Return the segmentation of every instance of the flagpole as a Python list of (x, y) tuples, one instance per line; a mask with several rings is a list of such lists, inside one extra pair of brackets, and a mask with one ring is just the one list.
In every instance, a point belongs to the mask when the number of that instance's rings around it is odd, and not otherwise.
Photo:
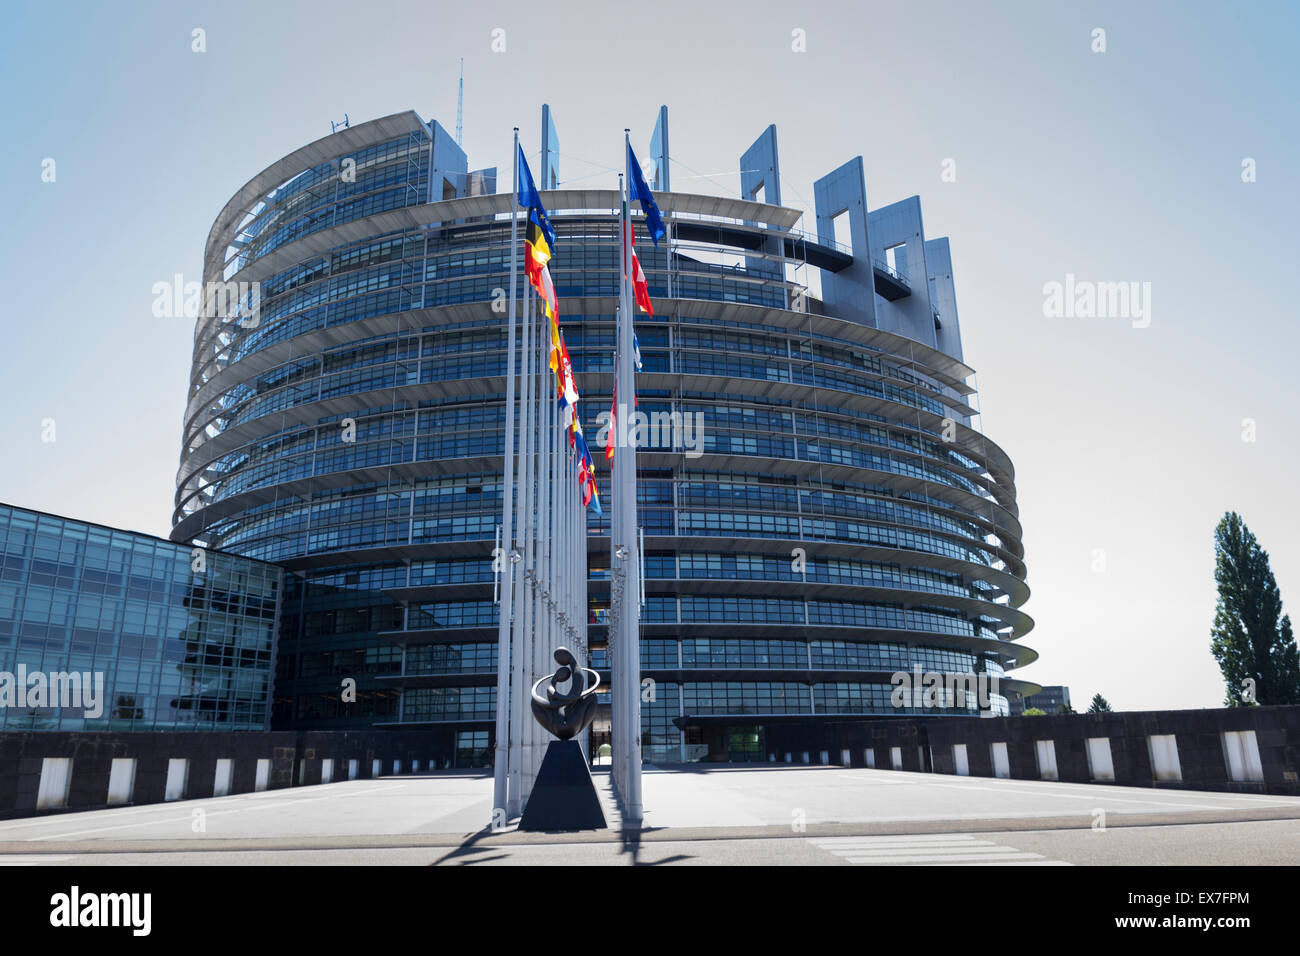
[[(633, 301), (631, 223), (627, 192), (630, 185), (626, 180), (621, 186), (624, 227), (621, 234), (623, 268), (618, 336), (618, 389), (623, 408), (618, 411), (620, 428), (627, 439), (616, 452), (619, 480), (616, 494), (624, 572), (622, 606), (619, 617), (620, 643), (624, 650), (623, 685), (620, 689), (626, 700), (624, 712), (627, 732), (623, 826), (640, 826), (643, 816), (641, 784), (640, 657), (639, 650), (640, 588), (636, 480), (637, 455), (635, 421), (631, 409), (635, 408), (635, 387), (632, 368), (635, 307)], [(625, 128), (625, 156), (631, 161), (630, 132)]]
[[(567, 508), (568, 500), (565, 496), (563, 446), (562, 442), (563, 428), (557, 390), (563, 381), (563, 367), (557, 341), (550, 343), (555, 350), (558, 376), (548, 379), (548, 402), (551, 409), (552, 429), (551, 433), (553, 498), (555, 528), (552, 564), (552, 594), (555, 602), (552, 614), (552, 638), (551, 649), (572, 644), (563, 634), (561, 613), (567, 615), (566, 598), (568, 579), (566, 564), (570, 549), (570, 543), (567, 537)], [(578, 653), (578, 648), (571, 648), (572, 652)]]
[(499, 554), (500, 579), (497, 674), (494, 775), (493, 826), (497, 823), (496, 814), (499, 809), (509, 815), (510, 801), (510, 655), (515, 563), (510, 559), (514, 548), (513, 530), (514, 486), (513, 482), (515, 426), (516, 306), (518, 230), (518, 127), (514, 129), (511, 231), (511, 264), (507, 332), (507, 358), (502, 495), (502, 528)]
[[(545, 663), (546, 618), (544, 597), (548, 584), (546, 573), (547, 485), (544, 432), (546, 426), (545, 409), (542, 402), (545, 372), (544, 335), (543, 326), (546, 321), (541, 296), (533, 289), (528, 295), (528, 311), (533, 329), (533, 357), (535, 373), (532, 395), (534, 411), (533, 454), (532, 458), (534, 502), (534, 556), (533, 623), (531, 635), (531, 652), (528, 681), (529, 685), (541, 674)], [(530, 768), (534, 785), (540, 766), (539, 749), (546, 733), (535, 720), (528, 720), (532, 746)]]
[[(537, 592), (538, 610), (538, 635), (533, 654), (533, 679), (552, 669), (550, 647), (552, 635), (550, 601), (553, 597), (552, 562), (554, 525), (553, 516), (551, 461), (551, 414), (550, 389), (547, 374), (549, 370), (550, 323), (544, 298), (538, 296), (536, 301), (537, 337), (539, 422), (538, 541), (540, 574)], [(544, 735), (539, 733), (535, 740), (535, 757), (540, 765), (541, 750), (545, 743)]]
[[(538, 639), (534, 647), (533, 678), (555, 668), (551, 661), (550, 644), (552, 633), (550, 605), (547, 600), (553, 596), (552, 563), (554, 523), (553, 514), (550, 444), (550, 411), (547, 355), (549, 350), (550, 334), (544, 299), (538, 295), (536, 303), (538, 342), (539, 462), (539, 531), (538, 535), (539, 561), (541, 571), (538, 590)], [(547, 738), (538, 724), (535, 755), (538, 769)]]
[(618, 555), (621, 539), (620, 472), (621, 420), (617, 407), (618, 379), (620, 372), (617, 347), (621, 337), (623, 292), (624, 250), (627, 206), (623, 177), (619, 176), (619, 239), (620, 267), (618, 306), (616, 310), (615, 348), (613, 356), (611, 421), (615, 453), (610, 465), (610, 579), (611, 596), (608, 629), (611, 654), (611, 686), (612, 754), (611, 769), (620, 801), (625, 801), (626, 773), (625, 756), (627, 749), (624, 682), (625, 659), (620, 622), (623, 609), (623, 570)]
[[(526, 648), (522, 657), (523, 677), (521, 687), (530, 687), (535, 675), (535, 662), (539, 632), (538, 613), (538, 601), (542, 583), (538, 575), (540, 543), (538, 513), (539, 495), (539, 413), (537, 387), (540, 371), (537, 362), (536, 328), (534, 295), (531, 287), (525, 287), (524, 293), (530, 374), (528, 391), (529, 413), (527, 472), (529, 527), (528, 553), (525, 562), (532, 575), (525, 612)], [(524, 796), (525, 804), (532, 788), (538, 767), (536, 750), (539, 727), (534, 720), (525, 718)]]
[(532, 385), (533, 381), (533, 366), (530, 303), (525, 285), (521, 351), (521, 420), (518, 470), (519, 492), (518, 497), (521, 522), (521, 577), (514, 658), (514, 690), (519, 705), (511, 715), (518, 734), (519, 747), (516, 755), (518, 780), (518, 813), (522, 813), (531, 785), (528, 774), (531, 734), (524, 705), (530, 686), (532, 631), (532, 595), (535, 590), (533, 572), (533, 523), (534, 507), (532, 477), (533, 432), (534, 428)]
[[(585, 514), (578, 512), (581, 505), (581, 492), (575, 497), (572, 490), (576, 485), (576, 472), (572, 455), (566, 447), (566, 485), (570, 489), (568, 509), (571, 545), (568, 579), (570, 583), (566, 612), (573, 631), (573, 640), (581, 646), (581, 663), (588, 668), (592, 666), (589, 646), (585, 634), (585, 599), (588, 580), (585, 526)], [(589, 727), (581, 733), (581, 744), (589, 765), (591, 761)], [(573, 412), (576, 418), (577, 410), (576, 405)]]
[[(545, 394), (547, 322), (542, 297), (534, 291), (529, 300), (535, 335), (534, 356), (536, 375), (534, 389), (536, 432), (534, 437), (535, 459), (534, 486), (536, 490), (535, 557), (537, 572), (534, 600), (535, 604), (530, 683), (546, 671), (549, 661), (546, 649), (548, 635), (545, 596), (549, 587), (548, 567), (549, 535), (548, 482), (545, 431), (547, 427), (546, 409), (544, 403)], [(533, 733), (531, 769), (534, 785), (540, 766), (547, 732), (533, 719), (529, 725)]]

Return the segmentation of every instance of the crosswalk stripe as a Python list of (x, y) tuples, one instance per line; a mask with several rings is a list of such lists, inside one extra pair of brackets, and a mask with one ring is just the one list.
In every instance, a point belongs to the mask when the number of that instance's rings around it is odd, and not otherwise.
[(872, 844), (890, 841), (903, 842), (911, 844), (918, 844), (926, 842), (970, 842), (976, 839), (973, 835), (956, 833), (952, 834), (883, 835), (879, 836), (835, 837), (818, 838), (812, 841), (820, 846), (851, 844)]
[(821, 848), (837, 853), (852, 852), (870, 849), (899, 847), (904, 848), (927, 848), (931, 847), (940, 848), (946, 847), (957, 848), (969, 847), (974, 848), (996, 846), (990, 841), (937, 841), (921, 843), (910, 843), (902, 841), (892, 842), (851, 844), (828, 846), (821, 844)]
[(6, 854), (0, 856), (0, 866), (37, 866), (61, 863), (74, 858), (72, 855), (24, 854)]
[(849, 864), (868, 865), (1071, 865), (1063, 861), (1050, 860), (1037, 853), (1020, 850), (966, 834), (920, 834), (916, 835), (885, 835), (877, 837), (830, 837), (807, 840), (814, 846)]
[(919, 853), (960, 857), (975, 857), (1005, 851), (1007, 847), (991, 843), (984, 846), (976, 846), (964, 845), (956, 847), (927, 845), (918, 847), (895, 846), (878, 848), (862, 848), (843, 850), (832, 850), (833, 855), (847, 857), (882, 856), (881, 857), (907, 855)]
[[(849, 857), (848, 862), (855, 864), (874, 864), (891, 865), (921, 863), (953, 863), (958, 861), (948, 855), (912, 854), (900, 856), (875, 856)], [(979, 857), (967, 857), (961, 860), (962, 863), (982, 863), (994, 861), (1044, 859), (1038, 854), (1009, 851), (1000, 853), (996, 852), (986, 854)]]
[[(996, 861), (995, 865), (1004, 866), (1070, 866), (1074, 865), (1066, 861), (1039, 858), (1030, 860), (1016, 860)], [(949, 861), (945, 863), (933, 862), (924, 862), (912, 864), (919, 866), (938, 866), (942, 865), (957, 866), (969, 866), (988, 865), (976, 860), (967, 861)]]

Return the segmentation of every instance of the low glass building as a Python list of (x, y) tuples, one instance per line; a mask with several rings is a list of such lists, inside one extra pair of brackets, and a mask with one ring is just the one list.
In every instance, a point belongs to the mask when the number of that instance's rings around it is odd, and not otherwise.
[(282, 573), (278, 566), (212, 550), (196, 555), (191, 548), (159, 538), (0, 504), (0, 731), (267, 730)]
[[(973, 369), (964, 364), (948, 239), (926, 239), (917, 197), (869, 209), (861, 156), (816, 181), (812, 215), (782, 205), (774, 126), (740, 157), (741, 189), (734, 198), (672, 191), (665, 109), (646, 156), (670, 236), (655, 246), (637, 221), (637, 247), (656, 312), (636, 318), (644, 367), (636, 377), (640, 412), (689, 427), (663, 430), (639, 454), (638, 522), (645, 534), (646, 580), (641, 661), (655, 692), (641, 707), (646, 760), (765, 759), (764, 729), (774, 723), (895, 716), (927, 709), (892, 700), (891, 674), (920, 670), (974, 674), (1000, 683), (982, 712), (1006, 713), (1006, 690), (1037, 688), (1006, 675), (1037, 656), (1017, 640), (1032, 628), (1012, 462), (980, 423)], [(258, 302), (198, 320), (172, 537), (283, 564), (289, 575), (273, 711), (276, 729), (424, 728), (458, 761), (483, 759), (493, 731), (498, 620), (491, 557), (501, 513), (506, 352), (503, 294), (509, 286), (512, 194), (496, 192), (496, 170), (470, 171), (465, 154), (441, 125), (408, 112), (354, 125), (293, 151), (250, 179), (219, 213), (206, 243), (204, 281), (258, 284)], [(555, 128), (546, 110), (535, 174), (557, 235), (551, 266), (589, 438), (596, 439), (611, 398), (619, 245), (616, 189), (563, 187)], [(605, 669), (609, 594), (609, 517), (589, 521), (589, 652), (594, 667)], [(339, 694), (347, 678), (357, 681), (354, 701)]]

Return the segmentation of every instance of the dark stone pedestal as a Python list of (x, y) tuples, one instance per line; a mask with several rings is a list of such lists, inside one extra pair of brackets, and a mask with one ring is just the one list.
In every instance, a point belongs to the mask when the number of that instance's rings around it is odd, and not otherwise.
[(549, 744), (518, 828), (522, 831), (568, 831), (606, 828), (606, 823), (589, 769), (578, 742), (574, 740), (554, 740)]

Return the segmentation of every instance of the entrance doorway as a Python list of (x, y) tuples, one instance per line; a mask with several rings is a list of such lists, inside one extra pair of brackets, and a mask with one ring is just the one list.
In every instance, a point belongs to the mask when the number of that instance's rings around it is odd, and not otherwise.
[(726, 728), (725, 738), (728, 762), (761, 762), (765, 760), (765, 738), (763, 726), (730, 726)]

